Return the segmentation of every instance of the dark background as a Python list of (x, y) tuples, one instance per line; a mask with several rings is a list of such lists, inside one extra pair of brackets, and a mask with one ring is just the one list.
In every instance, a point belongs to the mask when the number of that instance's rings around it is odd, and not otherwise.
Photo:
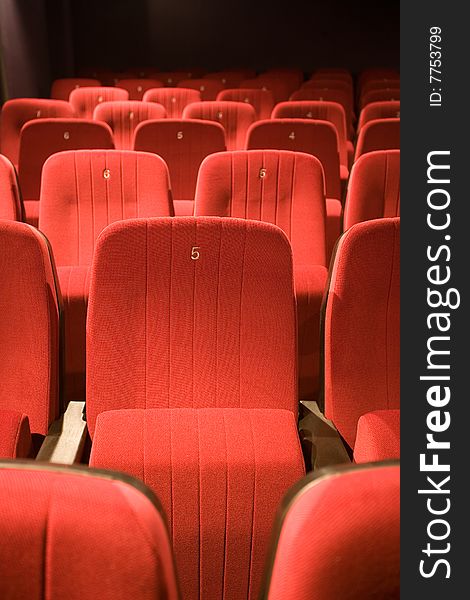
[(277, 4), (270, 0), (173, 0), (0, 0), (0, 34), (4, 74), (9, 96), (48, 94), (50, 82), (53, 78), (73, 75), (85, 66), (118, 70), (134, 66), (153, 66), (162, 70), (195, 67), (212, 70), (234, 67), (250, 67), (260, 70), (275, 66), (297, 66), (308, 72), (319, 66), (344, 66), (355, 72), (370, 66), (399, 66), (399, 1), (344, 0), (318, 1), (293, 0)]

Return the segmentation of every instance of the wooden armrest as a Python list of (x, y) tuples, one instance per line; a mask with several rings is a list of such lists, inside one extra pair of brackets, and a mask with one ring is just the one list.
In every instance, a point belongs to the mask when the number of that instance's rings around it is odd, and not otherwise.
[(87, 433), (87, 424), (82, 418), (85, 402), (71, 401), (63, 415), (51, 424), (49, 431), (37, 455), (36, 460), (41, 461), (63, 464), (72, 464), (80, 461), (82, 455)]

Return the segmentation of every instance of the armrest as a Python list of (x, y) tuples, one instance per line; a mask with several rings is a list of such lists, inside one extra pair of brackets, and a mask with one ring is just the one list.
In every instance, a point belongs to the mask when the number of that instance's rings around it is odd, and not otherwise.
[(72, 464), (80, 461), (82, 455), (87, 433), (87, 425), (83, 418), (84, 402), (71, 401), (63, 415), (51, 424), (49, 431), (37, 455), (36, 460), (41, 461), (63, 464)]

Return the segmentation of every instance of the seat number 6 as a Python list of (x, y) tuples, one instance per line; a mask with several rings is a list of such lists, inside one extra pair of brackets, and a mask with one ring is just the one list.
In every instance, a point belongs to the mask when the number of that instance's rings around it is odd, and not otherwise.
[(198, 246), (193, 246), (191, 252), (191, 259), (194, 260), (198, 260), (200, 257), (200, 253), (199, 251), (200, 247)]

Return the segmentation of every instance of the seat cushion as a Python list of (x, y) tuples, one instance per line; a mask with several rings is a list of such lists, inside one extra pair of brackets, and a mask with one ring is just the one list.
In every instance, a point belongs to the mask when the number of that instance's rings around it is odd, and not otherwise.
[(383, 410), (370, 412), (360, 417), (357, 428), (356, 440), (354, 448), (354, 459), (356, 463), (374, 462), (384, 460), (400, 458), (400, 410), (395, 409), (393, 410)]
[(28, 417), (22, 413), (10, 410), (4, 410), (0, 409), (0, 458), (27, 458), (31, 450), (31, 435)]
[(286, 490), (304, 474), (304, 468), (295, 419), (292, 411), (253, 409), (201, 409), (138, 409), (103, 412), (97, 418), (90, 463), (96, 467), (116, 469), (133, 475), (141, 479), (157, 493), (168, 517), (183, 599), (233, 598), (258, 599), (271, 530), (276, 510)]
[(86, 319), (89, 285), (89, 267), (65, 266), (58, 268), (58, 275), (63, 299), (65, 340), (65, 371), (64, 392), (66, 401), (85, 399), (85, 356), (86, 334)]

